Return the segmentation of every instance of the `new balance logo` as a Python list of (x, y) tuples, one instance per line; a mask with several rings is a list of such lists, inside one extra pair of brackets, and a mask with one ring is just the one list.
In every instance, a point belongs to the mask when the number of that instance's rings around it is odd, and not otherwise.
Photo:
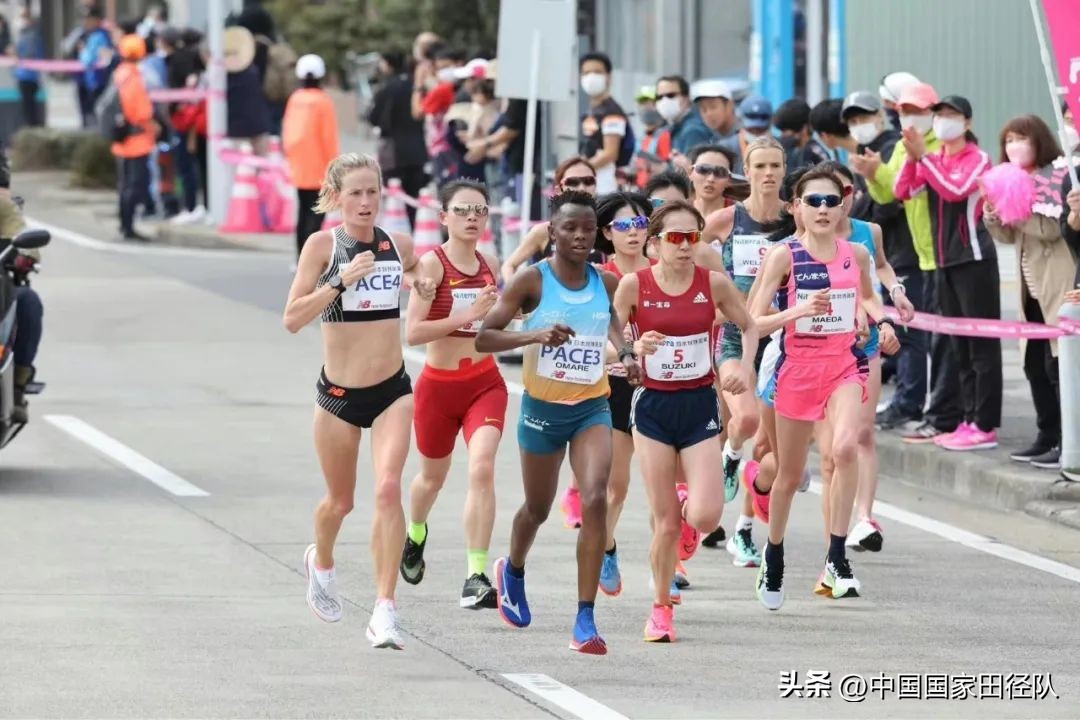
[(715, 430), (719, 430), (718, 425), (715, 419), (710, 419), (705, 429), (709, 431)]
[(708, 301), (706, 297), (703, 292), (699, 292), (693, 299), (693, 303), (696, 304), (707, 303)]

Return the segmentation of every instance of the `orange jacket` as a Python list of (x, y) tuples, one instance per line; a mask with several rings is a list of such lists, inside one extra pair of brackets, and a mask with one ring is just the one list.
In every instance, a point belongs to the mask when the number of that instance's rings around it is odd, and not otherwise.
[(289, 97), (283, 119), (282, 133), (283, 149), (289, 164), (293, 183), (299, 189), (319, 189), (323, 182), (327, 167), (340, 152), (338, 126), (333, 102), (327, 92), (317, 88), (304, 88), (294, 91)]
[(129, 123), (140, 128), (140, 132), (134, 133), (122, 141), (112, 143), (111, 150), (114, 155), (121, 158), (132, 158), (148, 155), (153, 151), (155, 140), (152, 124), (153, 118), (153, 108), (143, 79), (137, 64), (130, 62), (123, 62), (115, 69), (112, 81), (117, 84), (122, 112)]

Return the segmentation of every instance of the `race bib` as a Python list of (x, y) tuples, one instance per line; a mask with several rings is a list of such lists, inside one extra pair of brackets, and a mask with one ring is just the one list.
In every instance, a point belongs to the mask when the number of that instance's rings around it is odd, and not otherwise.
[(756, 277), (758, 273), (765, 255), (769, 247), (769, 243), (766, 236), (756, 235), (734, 235), (731, 240), (732, 244), (733, 271), (735, 276)]
[[(399, 298), (403, 275), (401, 262), (394, 260), (376, 262), (371, 273), (346, 289), (342, 296), (342, 309), (346, 311), (374, 311), (395, 309), (399, 308)], [(344, 265), (339, 263), (338, 272), (344, 269)]]
[[(856, 329), (856, 308), (857, 290), (853, 288), (844, 290), (832, 290), (830, 305), (825, 314), (809, 317), (799, 318), (796, 322), (796, 333), (803, 335), (828, 335), (852, 332)], [(806, 289), (797, 289), (796, 294), (796, 304), (802, 304), (818, 291)]]
[[(452, 303), (451, 314), (471, 307), (481, 292), (481, 288), (461, 289), (455, 288), (451, 288)], [(482, 323), (482, 320), (475, 320), (458, 329), (460, 332), (473, 333), (477, 333)]]
[(682, 381), (699, 379), (707, 374), (712, 366), (710, 354), (710, 334), (706, 332), (684, 337), (667, 337), (658, 347), (655, 353), (644, 359), (646, 375), (652, 379), (663, 381)]
[(585, 385), (594, 385), (604, 377), (604, 361), (607, 338), (602, 336), (574, 336), (562, 345), (554, 347), (540, 346), (537, 364), (537, 376), (562, 382)]

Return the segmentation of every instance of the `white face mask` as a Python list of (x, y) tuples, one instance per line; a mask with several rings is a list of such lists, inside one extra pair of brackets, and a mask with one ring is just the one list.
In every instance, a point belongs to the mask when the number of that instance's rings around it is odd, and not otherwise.
[(943, 141), (949, 141), (957, 139), (963, 136), (966, 131), (965, 122), (962, 118), (944, 117), (935, 117), (932, 122), (933, 129), (936, 136)]
[(852, 137), (861, 145), (867, 145), (877, 138), (879, 134), (877, 123), (872, 121), (849, 126), (849, 130)]
[(1031, 167), (1034, 162), (1034, 150), (1028, 139), (1006, 143), (1006, 155), (1009, 161), (1013, 164), (1025, 168)]
[(1066, 125), (1064, 129), (1064, 148), (1067, 153), (1078, 145), (1080, 145), (1080, 132), (1072, 125)]
[(656, 103), (656, 109), (664, 119), (670, 123), (675, 121), (681, 115), (683, 110), (679, 99), (675, 98), (669, 98), (665, 97), (659, 99)]
[(581, 86), (583, 91), (589, 96), (594, 97), (601, 95), (607, 90), (607, 80), (605, 75), (600, 73), (589, 73), (581, 76)]
[(929, 132), (933, 125), (933, 116), (928, 114), (926, 115), (899, 115), (900, 121), (901, 129), (915, 128), (924, 135)]

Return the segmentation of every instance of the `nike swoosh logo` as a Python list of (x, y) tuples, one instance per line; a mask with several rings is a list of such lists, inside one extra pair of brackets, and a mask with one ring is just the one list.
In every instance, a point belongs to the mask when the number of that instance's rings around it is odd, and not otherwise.
[(467, 279), (456, 279), (458, 280), (451, 279), (449, 282), (450, 286), (453, 287), (458, 285), (467, 281)]

